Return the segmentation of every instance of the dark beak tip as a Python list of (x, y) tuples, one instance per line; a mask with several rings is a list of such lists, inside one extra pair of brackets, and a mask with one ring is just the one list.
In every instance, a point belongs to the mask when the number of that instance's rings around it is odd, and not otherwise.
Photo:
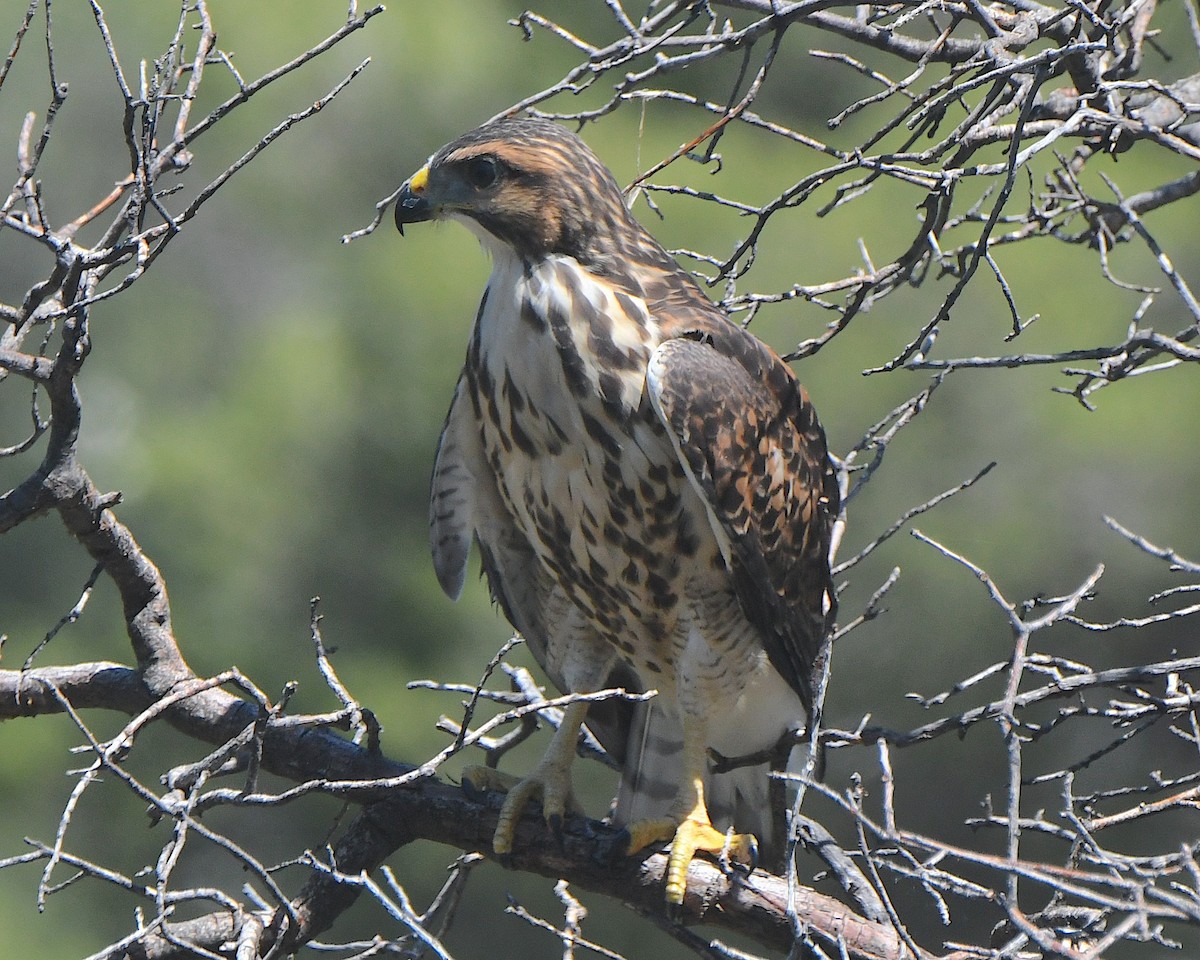
[(433, 218), (433, 207), (427, 199), (420, 195), (412, 192), (406, 184), (397, 198), (395, 206), (395, 220), (398, 231), (404, 236), (404, 226), (411, 223), (426, 221)]

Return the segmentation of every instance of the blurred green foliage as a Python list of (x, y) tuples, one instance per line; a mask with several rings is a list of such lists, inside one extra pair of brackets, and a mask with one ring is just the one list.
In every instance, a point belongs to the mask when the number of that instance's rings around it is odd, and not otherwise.
[[(133, 289), (93, 310), (93, 352), (84, 369), (83, 460), (99, 485), (124, 492), (118, 512), (168, 579), (177, 633), (192, 668), (206, 675), (236, 664), (270, 695), (299, 679), (295, 710), (326, 710), (334, 702), (314, 670), (308, 634), (309, 597), (320, 595), (324, 634), (344, 683), (382, 719), (387, 753), (419, 761), (445, 742), (432, 723), (459, 708), (454, 697), (404, 688), (415, 677), (473, 681), (509, 631), (478, 583), (454, 606), (438, 590), (425, 550), (426, 480), (487, 264), (470, 235), (454, 228), (380, 232), (346, 246), (338, 242), (442, 142), (558, 78), (576, 60), (563, 44), (505, 26), (521, 5), (405, 0), (326, 57), (265, 91), (196, 144), (191, 183), (212, 178), (287, 114), (304, 108), (369, 55), (373, 63), (328, 109), (291, 131), (227, 185)], [(1098, 619), (1146, 612), (1145, 597), (1169, 584), (1164, 569), (1103, 528), (1103, 514), (1194, 557), (1200, 554), (1195, 416), (1200, 390), (1194, 370), (1173, 370), (1101, 391), (1094, 414), (1050, 389), (1068, 382), (1049, 369), (953, 374), (888, 454), (885, 467), (854, 504), (843, 556), (849, 556), (901, 513), (997, 460), (998, 468), (977, 487), (918, 520), (916, 525), (988, 569), (1011, 600), (1072, 590), (1101, 559), (1110, 566), (1089, 614)], [(829, 722), (853, 727), (864, 713), (898, 727), (928, 718), (904, 693), (931, 693), (1008, 654), (1008, 629), (972, 575), (902, 534), (853, 572), (841, 603), (850, 618), (895, 564), (903, 570), (884, 617), (848, 637), (838, 651)], [(93, 205), (126, 170), (119, 94), (88, 8), (54, 5), (57, 69), (71, 89), (40, 174), (49, 214), (61, 223)], [(936, 306), (947, 282), (897, 293), (800, 367), (837, 450), (845, 451), (871, 423), (929, 382), (926, 373), (860, 374), (892, 357)], [(878, 261), (890, 259), (913, 235), (915, 195), (888, 184), (820, 219), (811, 203), (771, 223), (745, 289), (775, 290), (842, 277), (860, 264), (859, 238)], [(1041, 313), (1021, 347), (1046, 351), (1120, 338), (1141, 296), (1104, 282), (1094, 252), (1036, 240), (998, 253), (1022, 314)], [(75, 602), (92, 566), (50, 516), (0, 539), (0, 630), (7, 635), (3, 666), (16, 667)], [(0, 872), (0, 944), (8, 955), (30, 943), (43, 958), (84, 955), (131, 929), (131, 902), (121, 893), (83, 882), (34, 910), (38, 866)], [(80, 737), (65, 718), (0, 725), (0, 858), (22, 851), (21, 836), (52, 841)], [(1001, 748), (997, 734), (979, 729), (965, 743), (896, 756), (899, 812), (912, 828), (964, 839), (959, 823), (1000, 781), (987, 779)], [(792, 35), (757, 110), (814, 135), (853, 144), (878, 117), (868, 111), (832, 135), (823, 120), (853, 99), (859, 79), (805, 51), (830, 39)], [(248, 79), (294, 56), (336, 27), (343, 7), (315, 0), (266, 7), (214, 0), (220, 43)], [(485, 866), (449, 946), (461, 957), (558, 955), (554, 940), (500, 914), (506, 889), (550, 918), (559, 913), (548, 884)], [(681, 161), (669, 178), (754, 202), (770, 198), (821, 159), (736, 126), (722, 139), (720, 172)], [(624, 183), (695, 135), (704, 121), (678, 105), (629, 106), (584, 133)], [(166, 826), (147, 831), (142, 811), (118, 783), (88, 793), (68, 845), (131, 872), (156, 859)], [(270, 862), (317, 842), (337, 805), (316, 799), (286, 817), (219, 811), (210, 816)], [(979, 275), (941, 334), (941, 356), (1000, 352), (1011, 320), (993, 278)], [(113, 589), (102, 579), (82, 619), (59, 634), (37, 663), (130, 658)], [(642, 202), (637, 212), (666, 244), (726, 256), (743, 224), (705, 204), (658, 196), (662, 220)], [(1194, 629), (1178, 624), (1151, 635), (1063, 634), (1059, 652), (1098, 664), (1137, 662), (1195, 648)], [(178, 12), (169, 4), (109, 4), (108, 19), (126, 72), (162, 51)], [(0, 96), (0, 152), (11, 158), (25, 111), (44, 112), (49, 80), (32, 32)], [(632, 957), (671, 956), (671, 940), (593, 897), (589, 936)], [(0, 234), (0, 298), (13, 303), (49, 268), (46, 252), (6, 231)], [(1194, 199), (1154, 215), (1150, 223), (1184, 276), (1200, 276)], [(829, 317), (811, 304), (791, 303), (761, 313), (754, 330), (782, 351), (822, 330)], [(198, 759), (205, 749), (163, 729), (140, 740), (131, 765), (152, 784), (168, 765)], [(438, 887), (449, 852), (418, 843), (393, 864), (419, 905)], [(1128, 194), (1178, 175), (1178, 162), (1146, 147), (1110, 166)], [(13, 443), (28, 426), (29, 392), (11, 381), (0, 388), (0, 443)], [(590, 40), (615, 36), (604, 5), (549, 4)], [(1132, 245), (1113, 254), (1113, 271), (1126, 281), (1163, 284), (1147, 251)], [(680, 76), (681, 87), (723, 102), (736, 64)], [(187, 875), (238, 880), (225, 859), (195, 843)], [(235, 91), (234, 78), (211, 66), (194, 117)], [(341, 925), (366, 937), (391, 922), (362, 904)], [(0, 484), (11, 487), (32, 469), (38, 452), (0, 463)], [(872, 782), (872, 757), (834, 755), (831, 783), (857, 768)], [(967, 934), (943, 931), (926, 905), (913, 928), (927, 942)], [(1166, 294), (1151, 308), (1166, 331), (1187, 321)], [(591, 803), (598, 814), (612, 780), (596, 772)], [(1119, 778), (1120, 754), (1084, 775)], [(100, 733), (119, 730), (122, 718), (94, 716)], [(0, 35), (15, 29), (17, 9), (7, 7)], [(927, 782), (947, 801), (929, 805)]]

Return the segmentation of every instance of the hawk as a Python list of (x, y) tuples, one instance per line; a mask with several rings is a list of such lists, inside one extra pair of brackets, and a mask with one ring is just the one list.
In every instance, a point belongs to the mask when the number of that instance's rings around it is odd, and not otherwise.
[[(724, 854), (746, 864), (780, 846), (781, 804), (770, 804), (770, 761), (804, 724), (811, 709), (813, 665), (836, 613), (828, 550), (840, 497), (823, 432), (806, 392), (776, 353), (725, 315), (629, 212), (614, 177), (578, 136), (548, 120), (520, 118), (492, 121), (443, 146), (401, 187), (395, 212), (397, 227), (428, 220), (457, 220), (477, 235), (493, 262), (436, 455), (430, 501), (430, 537), (436, 576), (451, 599), (463, 588), (471, 543), (477, 543), (491, 593), (553, 683), (564, 692), (593, 692), (615, 684), (659, 693), (640, 708), (595, 704), (588, 726), (624, 765), (614, 820), (628, 829), (630, 852), (668, 840), (667, 900), (682, 904), (688, 865), (697, 852)], [(538, 796), (552, 826), (574, 807), (569, 772), (588, 704), (571, 704), (540, 763), (508, 791), (493, 841), (496, 853), (508, 853), (522, 806)]]

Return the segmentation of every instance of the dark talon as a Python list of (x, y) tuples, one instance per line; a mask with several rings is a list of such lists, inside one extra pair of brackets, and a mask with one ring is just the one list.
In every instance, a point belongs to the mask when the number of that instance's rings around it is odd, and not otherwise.
[(732, 855), (732, 851), (728, 846), (719, 853), (718, 860), (723, 872), (727, 874), (736, 873), (748, 876), (756, 869), (759, 863), (759, 851), (756, 837), (751, 839), (749, 846), (749, 862), (744, 863)]
[(485, 803), (487, 796), (487, 791), (479, 789), (472, 780), (467, 777), (463, 777), (460, 784), (461, 789), (467, 799), (475, 803)]
[(732, 869), (732, 872), (748, 876), (754, 871), (757, 865), (757, 858), (754, 858), (751, 863), (742, 863), (736, 860), (731, 861), (730, 865)]
[(556, 813), (550, 815), (547, 819), (547, 824), (556, 842), (557, 846), (560, 851), (564, 849), (563, 817)]
[(600, 865), (609, 866), (628, 855), (628, 848), (631, 837), (627, 829), (614, 827), (598, 830), (591, 826), (592, 839), (597, 840), (592, 857), (593, 861)]

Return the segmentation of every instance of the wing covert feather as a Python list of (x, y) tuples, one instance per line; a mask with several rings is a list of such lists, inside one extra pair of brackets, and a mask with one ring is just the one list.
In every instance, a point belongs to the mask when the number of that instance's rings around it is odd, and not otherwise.
[(661, 344), (650, 359), (647, 380), (651, 399), (713, 521), (744, 613), (758, 627), (771, 662), (808, 706), (811, 702), (811, 672), (836, 610), (828, 557), (832, 526), (839, 509), (838, 490), (822, 430), (807, 395), (783, 360), (758, 341), (733, 325), (684, 334)]

